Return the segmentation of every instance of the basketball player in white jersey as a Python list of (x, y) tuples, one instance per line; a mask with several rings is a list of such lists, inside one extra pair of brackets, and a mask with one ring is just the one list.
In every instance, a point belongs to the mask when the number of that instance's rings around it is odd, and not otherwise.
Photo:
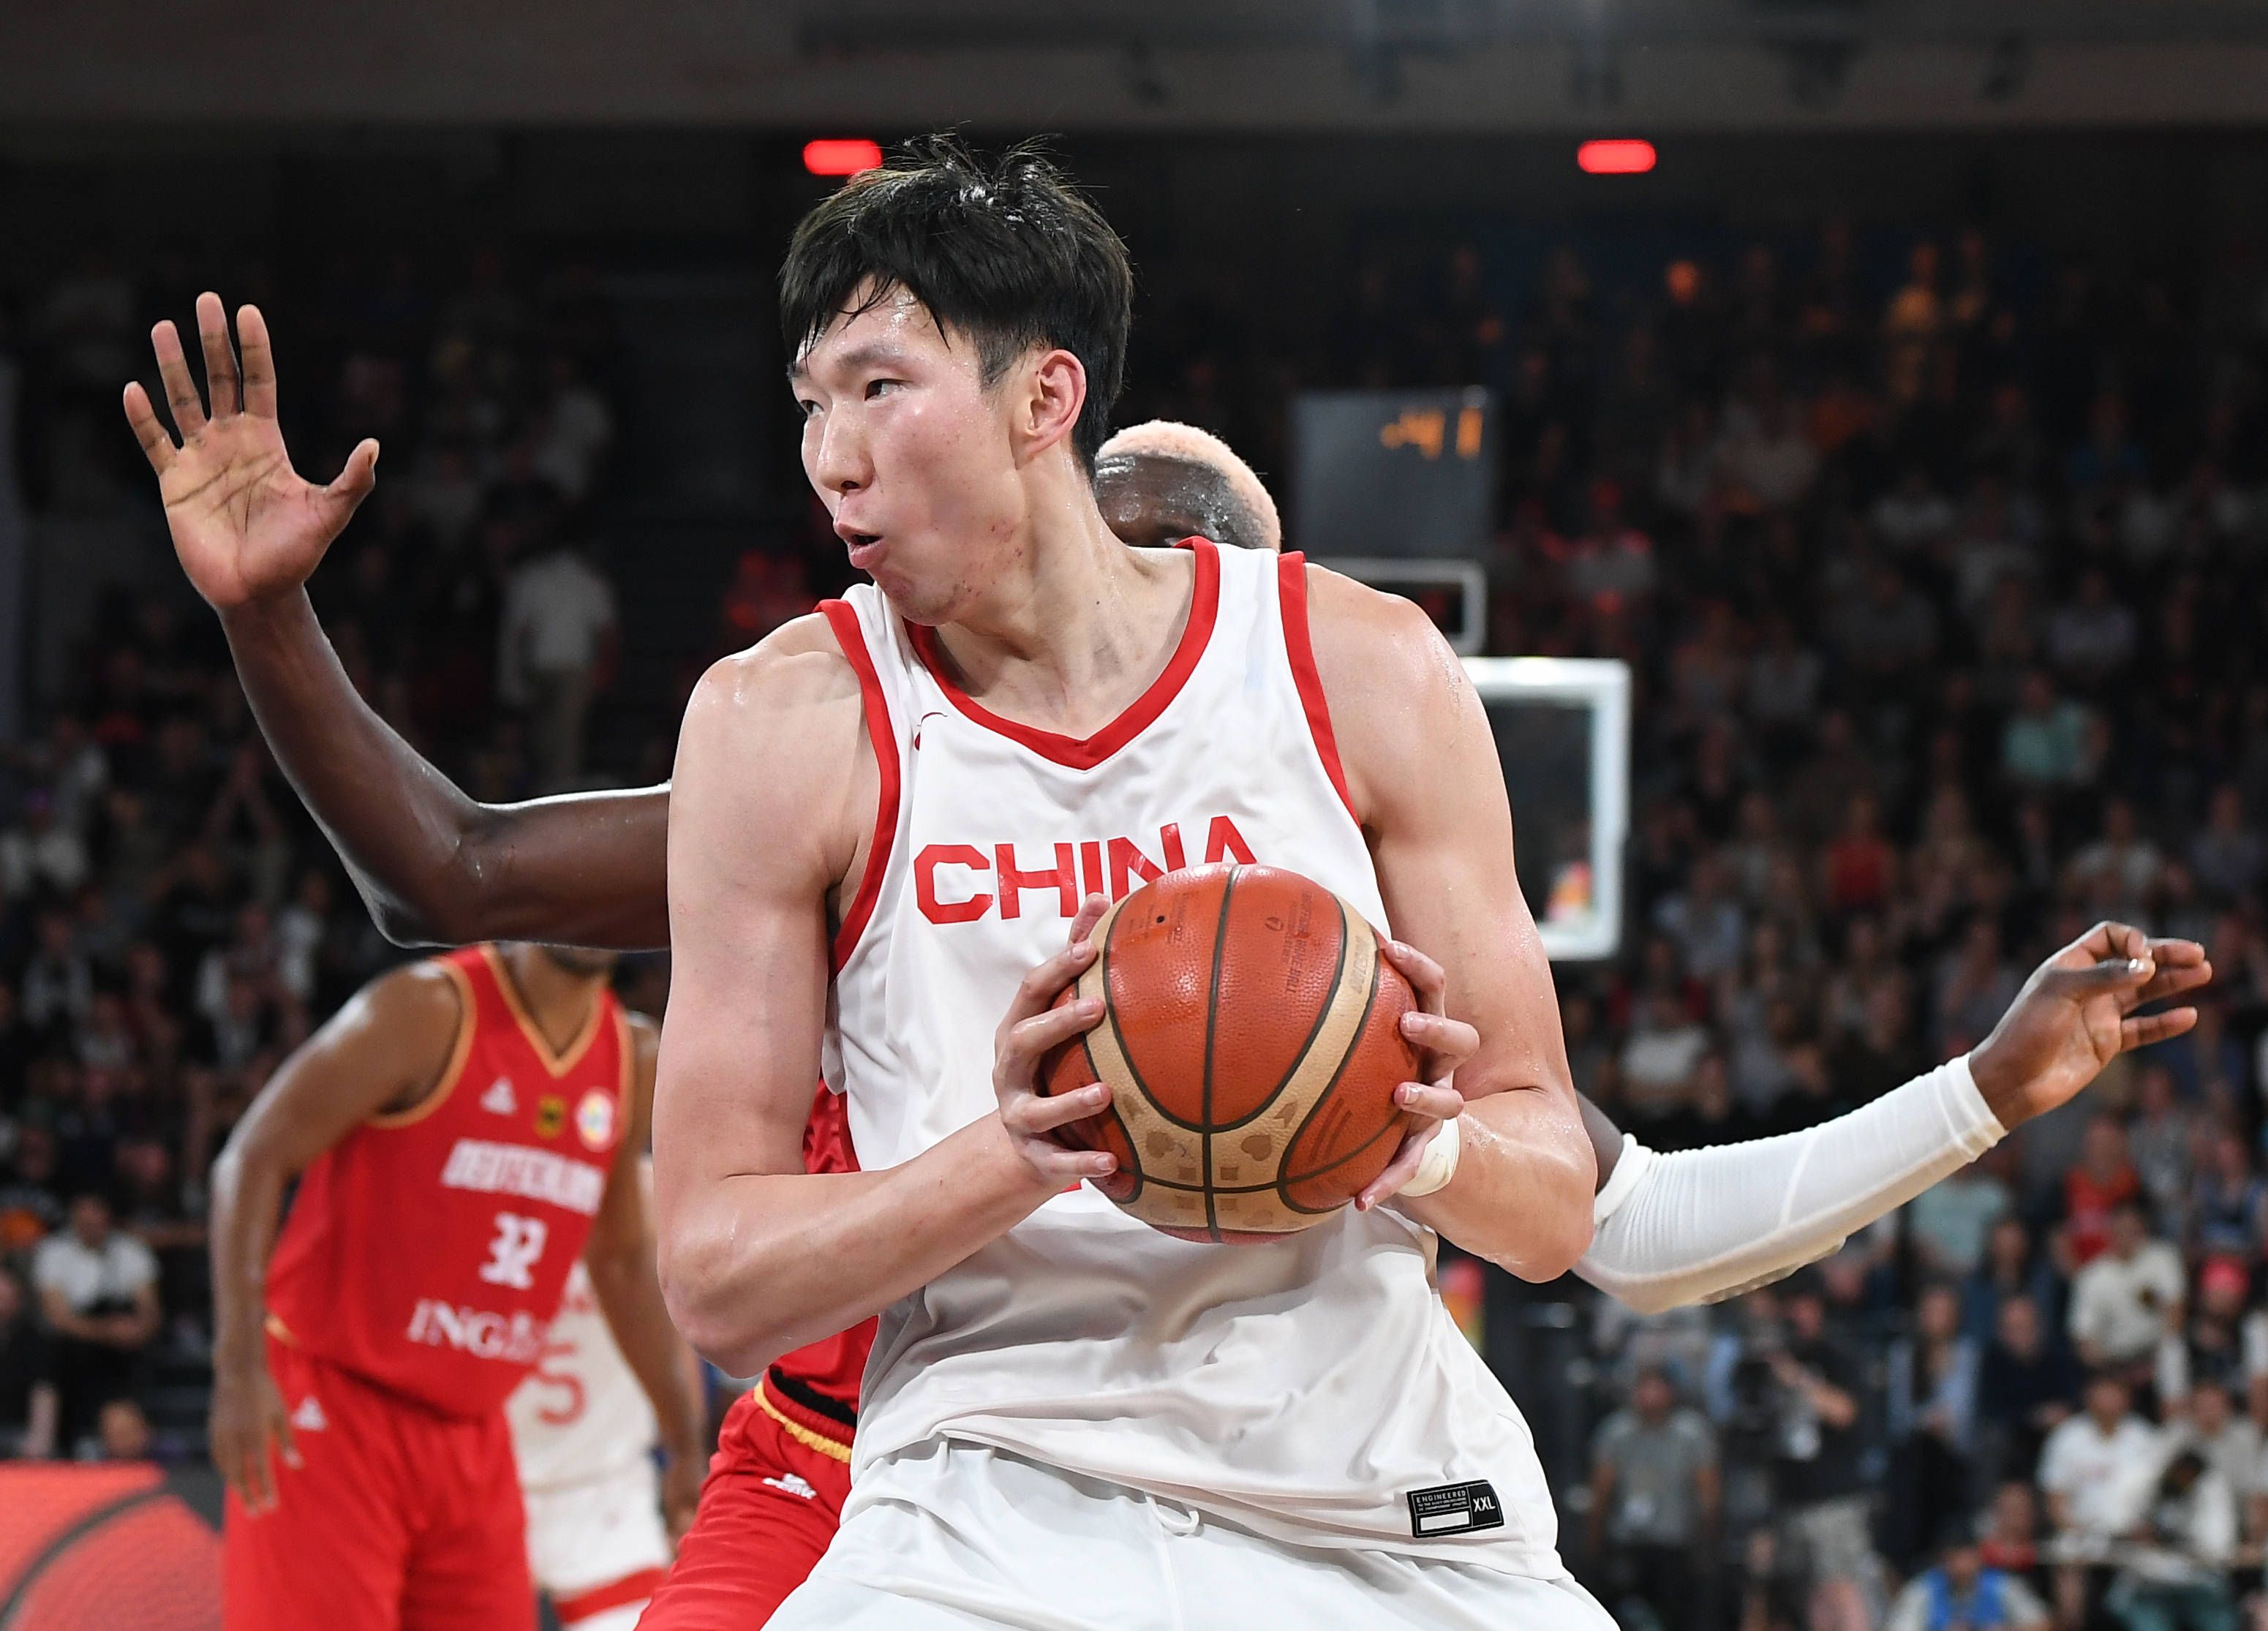
[(538, 1366), (507, 1401), (507, 1412), (526, 1514), (531, 1575), (563, 1631), (631, 1631), (669, 1566), (674, 1553), (655, 1453), (659, 1427), (651, 1402), (611, 1335), (584, 1268), (578, 1262), (571, 1273)]
[[(1976, 1062), (1956, 1061), (1810, 1133), (1654, 1160), (1602, 1122), (1593, 1129), (1607, 1184), (1598, 1200), (1603, 1224), (1580, 1272), (1642, 1309), (1724, 1294), (1830, 1251), (1838, 1239), (1957, 1166), (2005, 1127), (2067, 1100), (2112, 1053), (2187, 1028), (2191, 1010), (2124, 1018), (2136, 1005), (2190, 988), (2207, 978), (2201, 948), (2184, 941), (2150, 941), (2123, 926), (2102, 926), (2041, 967)], [(297, 591), (369, 483), (364, 450), (333, 490), (348, 497), (329, 509), (303, 502), (309, 490), (280, 458), (280, 444), (261, 461), (260, 481), (277, 488), (268, 518), (290, 513), (291, 538), (247, 533), (232, 554), (193, 552), (169, 505), (186, 566), (225, 614), (238, 604), (224, 578), (298, 606), (301, 638), (254, 638), (248, 605), (229, 630), (247, 684), (294, 777), (340, 832), (347, 857), (378, 895), (414, 899), (416, 875), (369, 860), (393, 823), (420, 832), (448, 825), (438, 816), (394, 808), (438, 776), (356, 701)], [(461, 804), (481, 824), (448, 845), (466, 853), (502, 842), (512, 865), (479, 867), (450, 893), (487, 910), (541, 914), (606, 910), (632, 926), (647, 920), (641, 900), (660, 866), (604, 867), (609, 833), (637, 833), (666, 805), (666, 788), (503, 808)], [(401, 760), (390, 773), (327, 778), (307, 743), (357, 743), (373, 737), (361, 759)], [(138, 386), (128, 387), (128, 412), (159, 469), (163, 436)], [(168, 325), (160, 326), (160, 357), (177, 399), (190, 388)], [(1187, 462), (1233, 458), (1214, 444), (1161, 450)], [(1256, 482), (1230, 480), (1229, 497), (1272, 510)], [(554, 876), (588, 884), (586, 907), (555, 888)], [(562, 920), (547, 932), (570, 937), (592, 932)], [(205, 454), (194, 430), (180, 458)], [(315, 727), (298, 736), (288, 727), (303, 712)], [(265, 338), (246, 358), (266, 363)], [(659, 932), (630, 927), (633, 944)]]
[[(1286, 558), (1218, 550), (1132, 550), (1096, 511), (1090, 469), (1121, 374), (1132, 280), (1116, 236), (1042, 161), (1024, 153), (988, 166), (934, 142), (899, 165), (856, 180), (805, 219), (781, 277), (806, 470), (869, 586), (710, 671), (688, 707), (669, 816), (673, 992), (662, 1055), (655, 1157), (665, 1287), (695, 1347), (738, 1374), (879, 1310), (849, 1505), (834, 1547), (773, 1623), (791, 1627), (1226, 1623), (1577, 1627), (1608, 1623), (1560, 1563), (1548, 1491), (1519, 1412), (1441, 1311), (1430, 1283), (1434, 1229), (1531, 1280), (1556, 1278), (1588, 1246), (1596, 1170), (1569, 1082), (1548, 967), (1515, 878), (1509, 813), (1487, 723), (1456, 660), (1417, 609)], [(1109, 1157), (1065, 1149), (1050, 1133), (1105, 1102), (1097, 1089), (1043, 1100), (1033, 1075), (1043, 1051), (1099, 1019), (1099, 1004), (1049, 1005), (1089, 959), (1101, 893), (1176, 857), (1259, 860), (1313, 876), (1400, 938), (1389, 954), (1434, 1010), (1407, 1023), (1439, 1073), (1396, 1095), (1425, 1125), (1354, 1207), (1305, 1234), (1265, 1245), (1195, 1246), (1148, 1230), (1083, 1185)], [(800, 1136), (822, 1044), (867, 1172), (804, 1174)], [(1432, 1155), (1425, 1194), (1385, 1206)]]

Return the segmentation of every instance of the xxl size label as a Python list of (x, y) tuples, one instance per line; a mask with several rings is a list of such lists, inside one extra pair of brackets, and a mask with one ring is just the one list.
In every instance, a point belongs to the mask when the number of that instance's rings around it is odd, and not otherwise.
[(1484, 1480), (1409, 1492), (1406, 1498), (1410, 1510), (1413, 1537), (1430, 1538), (1502, 1527), (1505, 1520), (1501, 1502), (1491, 1484)]

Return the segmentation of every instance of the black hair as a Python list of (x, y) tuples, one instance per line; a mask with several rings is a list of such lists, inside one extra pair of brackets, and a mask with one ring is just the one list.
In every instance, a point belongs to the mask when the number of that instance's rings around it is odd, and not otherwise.
[(782, 333), (792, 358), (799, 358), (839, 315), (858, 315), (902, 289), (922, 305), (949, 338), (956, 330), (976, 342), (983, 382), (995, 384), (1014, 359), (1034, 346), (1059, 347), (1078, 357), (1086, 373), (1087, 395), (1071, 439), (1083, 466), (1091, 473), (1123, 384), (1130, 317), (1133, 272), (1125, 246), (1101, 215), (1035, 143), (1022, 143), (993, 158), (980, 157), (952, 135), (932, 135), (910, 141), (881, 166), (856, 177), (805, 216), (793, 235), (779, 278)]

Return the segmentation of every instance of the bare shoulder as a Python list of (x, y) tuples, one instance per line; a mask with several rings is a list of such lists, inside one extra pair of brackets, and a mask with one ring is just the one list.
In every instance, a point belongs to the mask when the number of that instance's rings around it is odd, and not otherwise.
[(365, 985), (349, 1007), (361, 1011), (357, 1018), (375, 1032), (418, 1044), (435, 1042), (446, 1053), (464, 1016), (461, 986), (447, 968), (438, 959), (424, 959), (399, 966)]
[(1379, 800), (1397, 787), (1417, 785), (1405, 779), (1442, 740), (1480, 718), (1478, 701), (1461, 662), (1430, 617), (1412, 601), (1381, 591), (1311, 563), (1307, 570), (1309, 638), (1350, 787), (1366, 823)]
[[(672, 885), (690, 880), (680, 868), (695, 856), (680, 847), (683, 839), (736, 875), (750, 867), (771, 874), (783, 866), (799, 876), (816, 868), (829, 884), (844, 875), (870, 818), (879, 772), (865, 738), (864, 703), (858, 676), (824, 617), (811, 614), (784, 624), (754, 646), (713, 663), (694, 689), (681, 727), (672, 790)], [(762, 834), (765, 843), (749, 844), (748, 835)]]
[(695, 691), (688, 716), (695, 711), (768, 717), (780, 710), (859, 704), (858, 676), (825, 618), (814, 613), (794, 618), (748, 648), (718, 660), (706, 671)]

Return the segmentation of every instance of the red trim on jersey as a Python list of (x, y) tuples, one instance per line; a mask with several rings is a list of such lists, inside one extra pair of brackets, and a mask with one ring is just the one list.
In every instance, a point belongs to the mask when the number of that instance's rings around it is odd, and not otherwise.
[(644, 1601), (654, 1595), (667, 1571), (655, 1566), (571, 1597), (553, 1599), (553, 1613), (563, 1627), (569, 1627), (606, 1611)]
[(1111, 722), (1087, 738), (1075, 739), (1005, 719), (982, 706), (949, 677), (949, 666), (931, 627), (908, 624), (914, 650), (946, 697), (964, 717), (1051, 760), (1075, 770), (1093, 770), (1139, 735), (1178, 695), (1201, 658), (1216, 620), (1219, 601), (1219, 560), (1214, 542), (1193, 536), (1175, 546), (1191, 548), (1195, 559), (1195, 583), (1187, 621), (1174, 651), (1152, 683)]
[(846, 601), (828, 599), (819, 605), (858, 680), (868, 735), (877, 760), (880, 782), (873, 835), (859, 887), (844, 915), (832, 948), (833, 963), (838, 970), (847, 963), (875, 908), (897, 825), (901, 770), (887, 703), (855, 610)]
[(1316, 749), (1334, 788), (1359, 828), (1361, 824), (1347, 785), (1320, 675), (1314, 658), (1309, 629), (1305, 556), (1297, 550), (1279, 557), (1279, 605), (1287, 654)]

